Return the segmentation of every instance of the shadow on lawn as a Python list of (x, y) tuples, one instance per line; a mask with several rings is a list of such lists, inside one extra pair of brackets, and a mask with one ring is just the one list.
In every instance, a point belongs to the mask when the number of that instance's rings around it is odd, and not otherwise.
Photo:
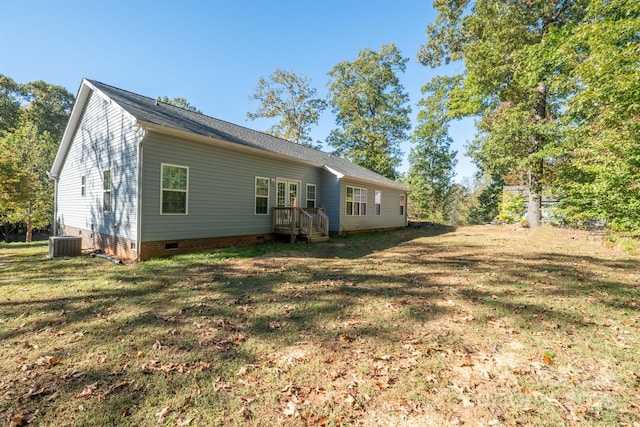
[[(584, 323), (582, 314), (569, 304), (558, 304), (557, 299), (596, 298), (603, 308), (631, 308), (627, 301), (638, 298), (637, 287), (631, 276), (639, 270), (635, 260), (613, 261), (602, 257), (542, 252), (525, 257), (502, 253), (488, 253), (481, 232), (474, 242), (461, 243), (454, 240), (429, 241), (419, 239), (455, 231), (444, 229), (409, 229), (391, 233), (358, 235), (306, 247), (302, 250), (270, 253), (247, 262), (221, 262), (213, 256), (159, 260), (123, 267), (114, 266), (107, 274), (107, 283), (97, 287), (79, 288), (59, 298), (34, 298), (20, 301), (0, 301), (0, 310), (23, 317), (24, 326), (0, 330), (0, 342), (17, 346), (34, 335), (43, 336), (61, 331), (80, 336), (61, 350), (63, 359), (91, 352), (108, 342), (117, 346), (124, 364), (142, 365), (144, 360), (136, 361), (136, 354), (146, 352), (169, 363), (173, 360), (206, 361), (212, 365), (207, 371), (207, 378), (229, 375), (228, 365), (240, 366), (259, 362), (265, 356), (245, 346), (233, 336), (286, 346), (308, 339), (328, 350), (341, 345), (341, 340), (375, 340), (389, 344), (401, 342), (410, 334), (402, 322), (421, 324), (455, 313), (456, 307), (446, 307), (447, 293), (455, 293), (471, 304), (494, 308), (513, 317), (523, 328), (541, 313), (564, 326), (595, 327)], [(86, 363), (81, 376), (71, 376), (58, 386), (60, 393), (75, 397), (89, 383), (98, 382), (107, 387), (121, 380), (141, 379), (139, 369), (133, 374), (125, 368), (119, 371), (93, 363)], [(57, 260), (28, 274), (33, 280), (63, 271), (82, 268), (83, 260)], [(133, 404), (108, 398), (97, 403), (101, 411), (119, 415), (123, 406)], [(131, 392), (134, 405), (159, 405), (153, 393)], [(378, 305), (387, 308), (376, 323), (366, 319), (362, 312)], [(609, 273), (614, 270), (627, 274), (629, 280), (610, 280)], [(193, 387), (195, 379), (181, 379), (171, 387)], [(527, 292), (547, 296), (534, 303), (527, 303)], [(30, 269), (28, 259), (20, 259), (19, 269)], [(47, 399), (42, 399), (37, 406), (46, 412)], [(62, 275), (60, 283), (73, 281), (73, 277)], [(162, 342), (163, 350), (153, 350), (155, 342)]]

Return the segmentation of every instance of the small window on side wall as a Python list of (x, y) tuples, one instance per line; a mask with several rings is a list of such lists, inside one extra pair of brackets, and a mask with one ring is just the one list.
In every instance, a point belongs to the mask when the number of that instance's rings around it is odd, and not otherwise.
[(174, 215), (187, 215), (188, 199), (188, 167), (166, 164), (162, 164), (161, 181), (161, 214)]
[(103, 173), (103, 212), (108, 212), (112, 211), (112, 190), (111, 171), (106, 169)]
[(307, 184), (306, 189), (306, 198), (307, 208), (315, 208), (316, 206), (316, 185), (314, 184)]
[(84, 176), (81, 176), (81, 195), (83, 198), (86, 194), (86, 176), (82, 175)]
[(400, 215), (404, 216), (405, 214), (405, 195), (403, 194), (401, 195), (400, 196)]
[(375, 214), (376, 216), (380, 216), (381, 214), (381, 191), (377, 190), (375, 190)]
[(255, 215), (268, 215), (269, 191), (269, 178), (255, 177)]

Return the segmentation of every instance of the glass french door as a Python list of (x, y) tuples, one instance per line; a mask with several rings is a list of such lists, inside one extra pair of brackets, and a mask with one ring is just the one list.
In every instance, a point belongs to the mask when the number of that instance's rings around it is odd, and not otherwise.
[(277, 207), (299, 207), (299, 181), (279, 180), (277, 182)]

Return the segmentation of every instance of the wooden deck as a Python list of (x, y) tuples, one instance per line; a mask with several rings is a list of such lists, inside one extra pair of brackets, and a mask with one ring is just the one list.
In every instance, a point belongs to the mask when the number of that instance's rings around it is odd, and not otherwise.
[(272, 228), (274, 233), (279, 234), (289, 235), (292, 243), (296, 241), (298, 236), (306, 239), (310, 242), (328, 241), (329, 237), (329, 219), (326, 215), (323, 208), (274, 207), (272, 211)]

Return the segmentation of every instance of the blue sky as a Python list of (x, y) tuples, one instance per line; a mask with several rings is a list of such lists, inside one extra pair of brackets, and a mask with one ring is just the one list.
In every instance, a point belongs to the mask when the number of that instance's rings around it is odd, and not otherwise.
[[(153, 1), (119, 0), (102, 1), (0, 0), (0, 72), (20, 83), (39, 80), (63, 86), (75, 95), (83, 76), (147, 96), (183, 97), (206, 114), (258, 130), (265, 130), (272, 122), (246, 120), (246, 113), (257, 108), (257, 102), (248, 100), (261, 76), (267, 76), (279, 68), (306, 75), (322, 97), (326, 94), (327, 72), (338, 62), (355, 59), (363, 48), (378, 50), (383, 44), (394, 43), (409, 60), (406, 73), (399, 77), (411, 99), (412, 119), (414, 125), (421, 86), (436, 75), (461, 71), (456, 65), (444, 70), (432, 70), (417, 63), (416, 54), (425, 37), (425, 28), (436, 17), (429, 0), (362, 1), (358, 0), (298, 1), (230, 1), (210, 0)], [(474, 175), (475, 167), (463, 156), (465, 143), (474, 136), (473, 120), (452, 123), (450, 133), (458, 153), (457, 180)], [(334, 126), (333, 115), (327, 110), (312, 132), (313, 139), (323, 141)], [(410, 143), (401, 145), (406, 158), (400, 171), (406, 171)]]

